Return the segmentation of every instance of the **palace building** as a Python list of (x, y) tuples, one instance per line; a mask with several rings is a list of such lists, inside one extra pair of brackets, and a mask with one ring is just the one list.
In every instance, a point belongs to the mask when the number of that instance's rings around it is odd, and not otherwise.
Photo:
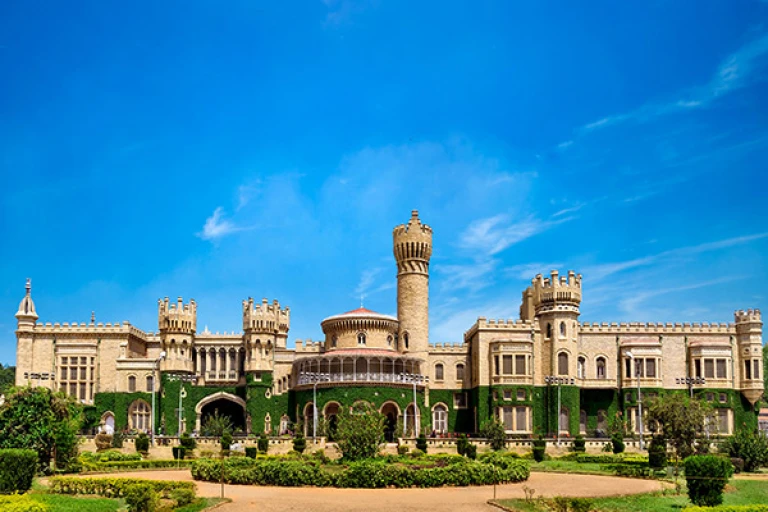
[(371, 402), (386, 416), (389, 438), (420, 431), (431, 433), (478, 432), (484, 421), (496, 415), (510, 435), (556, 434), (602, 436), (620, 411), (636, 429), (639, 390), (643, 400), (669, 392), (692, 393), (717, 409), (712, 433), (729, 434), (742, 424), (757, 426), (756, 405), (764, 393), (761, 313), (758, 309), (734, 312), (734, 323), (593, 323), (580, 321), (583, 276), (571, 272), (535, 276), (523, 293), (518, 319), (479, 319), (464, 332), (462, 344), (429, 343), (429, 265), (432, 252), (432, 229), (413, 211), (408, 223), (393, 229), (393, 249), (397, 272), (397, 317), (361, 308), (329, 317), (320, 324), (326, 339), (319, 342), (296, 341), (294, 349), (287, 346), (291, 312), (277, 301), (242, 301), (242, 331), (219, 334), (197, 329), (197, 302), (158, 300), (158, 332), (144, 332), (127, 322), (119, 323), (53, 323), (39, 323), (29, 280), (17, 314), (17, 385), (44, 386), (82, 400), (107, 430), (149, 430), (152, 425), (169, 435), (200, 430), (209, 414), (227, 414), (242, 432), (281, 434), (299, 424), (312, 436), (316, 414), (332, 427), (339, 409), (360, 400)]

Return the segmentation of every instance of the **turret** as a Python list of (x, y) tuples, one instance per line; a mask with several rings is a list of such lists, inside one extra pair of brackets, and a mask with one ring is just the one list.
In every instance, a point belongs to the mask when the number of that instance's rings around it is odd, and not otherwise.
[(281, 308), (279, 302), (275, 299), (271, 305), (265, 297), (259, 305), (250, 297), (247, 301), (243, 300), (243, 324), (244, 338), (246, 342), (246, 371), (272, 370), (273, 352), (275, 348), (286, 348), (287, 337), (290, 326), (290, 307)]
[(178, 297), (176, 304), (170, 302), (166, 296), (164, 300), (158, 300), (158, 322), (162, 348), (168, 354), (162, 364), (162, 369), (166, 371), (193, 372), (194, 368), (193, 356), (192, 352), (196, 330), (196, 304), (193, 298), (185, 305), (182, 298)]
[(30, 384), (23, 375), (29, 375), (35, 368), (34, 340), (35, 334), (34, 330), (38, 316), (36, 312), (34, 303), (31, 296), (31, 279), (27, 279), (26, 284), (26, 293), (19, 305), (19, 309), (15, 316), (17, 320), (17, 328), (16, 332), (17, 340), (16, 363), (16, 385), (19, 386)]
[(761, 397), (764, 391), (762, 349), (762, 326), (761, 313), (759, 309), (738, 310), (734, 314), (740, 364), (739, 372), (741, 376), (740, 385), (742, 393), (753, 406)]
[(36, 313), (35, 306), (31, 296), (31, 279), (28, 278), (26, 284), (26, 294), (20, 303), (18, 311), (15, 316), (17, 320), (17, 331), (30, 331), (34, 329), (38, 316)]
[(432, 228), (420, 221), (417, 210), (413, 210), (411, 218), (407, 224), (397, 226), (393, 232), (393, 250), (398, 270), (397, 307), (399, 326), (399, 338), (398, 349), (403, 352), (409, 352), (426, 359), (429, 340), (428, 316), (429, 282), (429, 263), (432, 252)]

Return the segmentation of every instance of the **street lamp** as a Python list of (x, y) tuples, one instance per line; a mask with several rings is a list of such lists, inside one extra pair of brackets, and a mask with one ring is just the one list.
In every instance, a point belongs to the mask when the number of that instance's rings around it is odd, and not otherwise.
[(676, 382), (678, 385), (682, 384), (686, 384), (689, 389), (690, 398), (693, 399), (693, 385), (702, 385), (706, 384), (706, 379), (702, 377), (683, 377), (679, 378), (676, 378)]
[(186, 375), (172, 374), (168, 376), (169, 381), (181, 381), (179, 393), (179, 406), (177, 410), (178, 414), (178, 423), (177, 434), (179, 438), (182, 432), (183, 412), (183, 399), (186, 395), (186, 391), (183, 386), (184, 382), (196, 382), (198, 378), (196, 375)]
[[(410, 381), (413, 385), (413, 395), (414, 417), (414, 437), (418, 437), (418, 433), (420, 428), (420, 424), (417, 401), (417, 393), (416, 388), (417, 382), (426, 384), (429, 377), (422, 375), (402, 373), (400, 376), (402, 381), (406, 383)], [(403, 431), (403, 436), (405, 437), (407, 426), (407, 406), (404, 412)]]
[(154, 361), (152, 383), (152, 403), (151, 426), (151, 442), (154, 447), (155, 443), (155, 433), (156, 429), (155, 412), (156, 392), (156, 388), (157, 374), (159, 371), (159, 366), (161, 361), (166, 357), (166, 351), (161, 351), (158, 358)]
[(642, 364), (640, 359), (636, 359), (630, 351), (626, 351), (625, 353), (629, 358), (635, 362), (635, 368), (638, 384), (637, 382), (638, 398), (637, 400), (638, 404), (638, 422), (640, 443), (639, 446), (641, 451), (644, 450), (643, 429), (643, 422), (642, 399), (641, 393), (640, 370), (640, 365)]
[(313, 386), (313, 443), (316, 443), (316, 434), (318, 417), (317, 400), (317, 384), (321, 381), (328, 381), (330, 377), (328, 373), (310, 373), (311, 376), (314, 381)]
[(545, 376), (545, 382), (549, 385), (556, 385), (558, 393), (557, 394), (557, 425), (556, 434), (557, 442), (559, 445), (560, 439), (560, 426), (561, 404), (561, 394), (560, 385), (575, 385), (575, 379), (571, 377)]

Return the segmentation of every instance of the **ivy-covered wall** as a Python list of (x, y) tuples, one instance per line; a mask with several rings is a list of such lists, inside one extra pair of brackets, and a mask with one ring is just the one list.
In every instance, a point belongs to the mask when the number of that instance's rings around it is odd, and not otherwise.
[[(164, 432), (168, 435), (175, 435), (178, 431), (178, 415), (179, 395), (182, 382), (177, 380), (171, 380), (168, 374), (162, 374), (162, 391), (160, 398), (159, 414), (156, 420), (159, 426), (164, 423)], [(195, 386), (189, 383), (183, 383), (186, 391), (186, 397), (182, 399), (183, 418), (187, 432), (192, 432), (196, 425), (196, 414), (195, 409), (200, 400), (214, 393), (223, 392), (232, 394), (246, 399), (245, 387), (221, 387)]]
[(620, 410), (619, 405), (619, 395), (616, 390), (608, 389), (582, 389), (580, 393), (580, 409), (585, 411), (587, 415), (586, 433), (590, 434), (598, 428), (598, 411), (603, 410), (606, 414), (606, 430), (612, 419), (616, 417), (616, 413)]
[(151, 407), (152, 401), (151, 393), (141, 392), (128, 393), (126, 392), (104, 392), (102, 393), (96, 393), (94, 397), (94, 406), (97, 414), (100, 419), (103, 414), (109, 411), (113, 413), (115, 417), (115, 430), (121, 431), (129, 426), (128, 421), (128, 411), (131, 404), (136, 400), (141, 399), (146, 401)]

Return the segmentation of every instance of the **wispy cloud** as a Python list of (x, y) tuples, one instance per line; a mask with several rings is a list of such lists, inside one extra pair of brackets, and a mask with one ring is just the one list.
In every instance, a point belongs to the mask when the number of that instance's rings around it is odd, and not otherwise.
[(197, 236), (208, 241), (215, 241), (225, 236), (244, 229), (235, 225), (235, 224), (230, 221), (223, 218), (224, 214), (224, 211), (222, 207), (217, 207), (211, 216), (207, 218), (205, 223), (201, 232), (197, 233)]
[(504, 269), (504, 274), (509, 277), (517, 279), (528, 280), (533, 278), (538, 274), (543, 274), (552, 270), (561, 268), (564, 264), (560, 262), (556, 262), (554, 263), (530, 263), (514, 265)]
[[(630, 296), (626, 297), (619, 301), (619, 309), (627, 314), (637, 318), (650, 318), (649, 311), (655, 311), (652, 315), (659, 316), (658, 308), (650, 308), (643, 306), (646, 301), (657, 296), (698, 289), (739, 280), (746, 278), (743, 276), (728, 276), (720, 278), (681, 286), (662, 288), (656, 288), (644, 291), (634, 291)], [(695, 311), (696, 308), (691, 308)]]
[(247, 206), (249, 202), (261, 192), (262, 188), (262, 179), (257, 179), (247, 184), (240, 185), (237, 190), (237, 196), (238, 202), (236, 210), (238, 211)]
[(485, 254), (494, 255), (506, 249), (511, 246), (568, 221), (573, 220), (573, 216), (548, 220), (541, 220), (532, 216), (513, 222), (507, 214), (500, 214), (488, 218), (480, 219), (471, 223), (462, 235), (460, 241), (460, 245), (467, 249), (480, 251)]
[(477, 292), (493, 284), (492, 275), (498, 264), (498, 260), (494, 259), (490, 259), (482, 261), (478, 261), (465, 265), (436, 265), (434, 270), (438, 273), (446, 277), (442, 284), (442, 290), (459, 290), (464, 289), (473, 292)]
[(628, 121), (634, 121), (645, 122), (664, 115), (706, 107), (718, 98), (738, 90), (749, 85), (755, 80), (762, 78), (761, 71), (765, 64), (764, 56), (768, 51), (768, 33), (741, 47), (722, 62), (708, 83), (680, 93), (681, 98), (665, 102), (651, 102), (629, 112), (604, 117), (598, 120), (583, 125), (578, 131), (582, 134)]

